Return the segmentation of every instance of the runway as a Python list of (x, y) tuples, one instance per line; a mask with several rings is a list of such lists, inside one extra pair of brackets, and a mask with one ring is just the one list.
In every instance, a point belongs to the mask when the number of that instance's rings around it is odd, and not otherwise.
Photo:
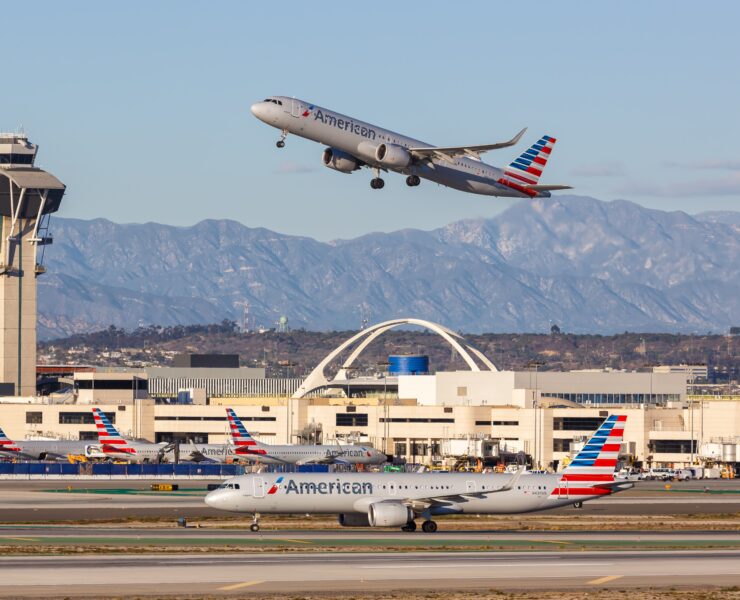
[(574, 553), (542, 552), (512, 553), (450, 552), (420, 553), (369, 553), (169, 555), (160, 553), (132, 556), (81, 556), (0, 557), (0, 596), (122, 596), (138, 594), (215, 594), (360, 590), (364, 591), (410, 589), (456, 590), (481, 588), (502, 590), (627, 588), (631, 587), (732, 586), (740, 584), (737, 566), (740, 560), (740, 551), (600, 552)]

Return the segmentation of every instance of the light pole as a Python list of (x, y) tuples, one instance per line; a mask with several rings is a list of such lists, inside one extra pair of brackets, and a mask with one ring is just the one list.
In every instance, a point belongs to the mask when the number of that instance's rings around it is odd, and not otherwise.
[(532, 460), (533, 464), (533, 471), (535, 468), (535, 462), (536, 464), (536, 468), (539, 469), (539, 454), (538, 425), (538, 414), (537, 407), (538, 403), (536, 398), (537, 392), (537, 378), (538, 368), (544, 365), (544, 362), (535, 360), (527, 363), (530, 373), (530, 389), (532, 386), (532, 369), (534, 369), (535, 377), (535, 386), (532, 390), (532, 398), (534, 422), (534, 429), (533, 452)]
[(389, 424), (389, 412), (387, 398), (387, 381), (388, 369), (391, 363), (387, 361), (379, 361), (376, 366), (383, 368), (383, 379), (384, 383), (383, 394), (383, 417), (384, 421), (383, 434), (383, 448), (385, 453), (388, 454), (388, 441), (390, 429)]

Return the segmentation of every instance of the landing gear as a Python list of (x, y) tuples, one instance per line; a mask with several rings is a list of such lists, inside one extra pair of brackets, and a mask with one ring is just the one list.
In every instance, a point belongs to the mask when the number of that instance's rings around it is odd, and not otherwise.
[(410, 187), (414, 187), (419, 185), (420, 183), (420, 177), (416, 175), (411, 175), (406, 178), (406, 184)]
[(431, 520), (428, 520), (423, 522), (422, 527), (422, 531), (426, 533), (433, 533), (437, 531), (437, 523)]
[(288, 131), (284, 129), (281, 132), (280, 138), (276, 143), (277, 148), (281, 148), (285, 147), (285, 141), (284, 141), (288, 134)]
[(582, 501), (578, 501), (573, 504), (574, 508), (579, 509), (580, 509), (583, 507), (583, 503)]
[(251, 525), (250, 526), (250, 530), (255, 533), (259, 531), (260, 529), (259, 521), (260, 519), (260, 515), (259, 513), (255, 513), (253, 517), (253, 521)]
[(373, 169), (375, 176), (371, 181), (371, 189), (382, 189), (384, 186), (384, 180), (380, 178), (380, 169), (373, 166)]
[(416, 531), (417, 527), (415, 521), (410, 521), (400, 529), (404, 532), (412, 532)]

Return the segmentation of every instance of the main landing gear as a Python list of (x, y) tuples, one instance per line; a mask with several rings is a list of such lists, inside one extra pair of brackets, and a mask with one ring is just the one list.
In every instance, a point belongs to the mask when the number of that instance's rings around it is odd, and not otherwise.
[(420, 183), (420, 177), (416, 175), (411, 175), (406, 178), (406, 184), (410, 187), (414, 187), (419, 185)]
[(370, 183), (372, 189), (382, 189), (384, 186), (384, 180), (380, 178), (380, 169), (374, 167), (375, 176)]
[[(421, 528), (423, 532), (428, 533), (433, 533), (437, 531), (437, 523), (431, 520), (427, 520), (422, 523)], [(404, 532), (412, 532), (416, 531), (417, 527), (416, 523), (414, 521), (410, 521), (400, 529)]]
[(280, 138), (276, 143), (277, 148), (284, 148), (285, 146), (285, 141), (284, 141), (288, 134), (287, 130), (283, 129), (281, 132)]
[(431, 520), (428, 520), (423, 522), (422, 527), (422, 531), (426, 533), (435, 533), (437, 530), (437, 523)]
[(253, 517), (253, 521), (251, 525), (250, 526), (250, 530), (255, 533), (259, 531), (260, 529), (259, 521), (260, 519), (260, 515), (259, 513), (255, 513)]

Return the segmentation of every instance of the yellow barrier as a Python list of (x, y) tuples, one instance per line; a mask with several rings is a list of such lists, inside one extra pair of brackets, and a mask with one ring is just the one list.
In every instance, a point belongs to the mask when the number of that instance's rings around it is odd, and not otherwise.
[(151, 484), (151, 491), (175, 491), (179, 489), (179, 484)]

